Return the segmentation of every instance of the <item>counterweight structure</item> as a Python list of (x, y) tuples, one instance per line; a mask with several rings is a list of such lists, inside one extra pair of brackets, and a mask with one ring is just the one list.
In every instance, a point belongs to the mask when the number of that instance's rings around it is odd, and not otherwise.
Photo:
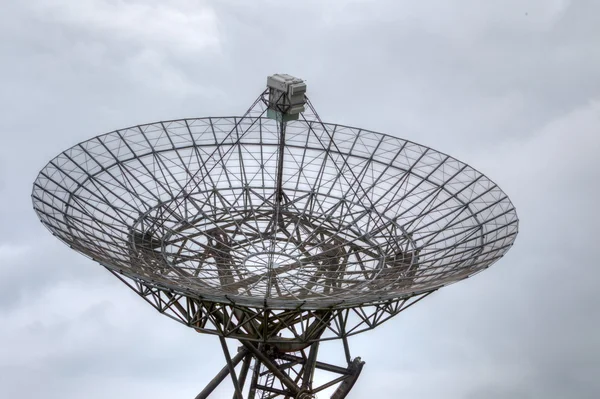
[[(372, 131), (322, 122), (306, 94), (306, 83), (289, 75), (273, 75), (247, 112), (240, 117), (211, 117), (165, 121), (116, 130), (76, 145), (50, 161), (35, 180), (32, 196), (34, 207), (42, 223), (63, 242), (102, 265), (162, 313), (202, 333), (217, 335), (225, 354), (225, 366), (195, 398), (207, 398), (227, 376), (232, 380), (235, 398), (313, 398), (326, 388), (335, 387), (332, 399), (347, 397), (365, 362), (351, 356), (348, 337), (376, 327), (438, 289), (483, 270), (507, 253), (517, 234), (518, 220), (514, 207), (504, 192), (484, 175), (456, 159), (416, 143)], [(338, 339), (346, 360), (341, 366), (319, 361), (319, 342)], [(229, 353), (225, 338), (236, 339), (241, 343), (237, 353)], [(315, 379), (315, 373), (323, 371), (329, 380)]]

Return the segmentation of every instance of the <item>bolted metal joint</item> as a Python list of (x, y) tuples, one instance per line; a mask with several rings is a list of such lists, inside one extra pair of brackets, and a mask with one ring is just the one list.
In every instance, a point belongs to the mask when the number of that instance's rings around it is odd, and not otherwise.
[(303, 390), (296, 395), (295, 399), (315, 399), (315, 395), (314, 395), (307, 390)]

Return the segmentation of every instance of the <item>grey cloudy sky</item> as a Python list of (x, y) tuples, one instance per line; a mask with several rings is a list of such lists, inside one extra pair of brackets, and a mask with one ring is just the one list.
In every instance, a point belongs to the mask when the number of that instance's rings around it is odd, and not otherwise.
[[(263, 87), (266, 75), (282, 71), (307, 79), (311, 99), (325, 121), (370, 128), (434, 147), (476, 167), (499, 184), (512, 198), (521, 219), (520, 236), (505, 258), (484, 273), (441, 290), (378, 329), (352, 339), (353, 352), (368, 362), (350, 398), (365, 398), (529, 399), (600, 398), (600, 271), (597, 261), (599, 213), (600, 139), (600, 2), (593, 0), (420, 1), (268, 1), (0, 0), (0, 398), (193, 398), (224, 362), (214, 337), (200, 335), (160, 315), (99, 266), (73, 252), (53, 238), (36, 219), (29, 198), (33, 179), (50, 158), (81, 140), (122, 127), (164, 119), (200, 116), (242, 114)], [(214, 397), (230, 398), (226, 385)]]

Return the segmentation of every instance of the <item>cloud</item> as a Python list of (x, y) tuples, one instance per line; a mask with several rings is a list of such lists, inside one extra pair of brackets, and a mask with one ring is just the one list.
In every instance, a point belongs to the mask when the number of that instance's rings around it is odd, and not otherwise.
[[(27, 2), (6, 2), (0, 15), (0, 109), (0, 303), (0, 397), (16, 397), (194, 397), (224, 363), (214, 337), (202, 336), (160, 315), (94, 263), (69, 250), (48, 234), (35, 217), (29, 199), (32, 181), (47, 160), (73, 144), (112, 129), (161, 119), (243, 113), (263, 87), (265, 75), (284, 71), (307, 79), (310, 96), (324, 120), (369, 128), (424, 143), (473, 165), (499, 184), (515, 203), (521, 222), (520, 236), (507, 256), (483, 274), (443, 289), (375, 330), (351, 339), (352, 354), (368, 362), (350, 397), (412, 397), (462, 399), (493, 398), (596, 398), (600, 396), (598, 293), (597, 242), (600, 127), (600, 53), (598, 47), (600, 3), (591, 0), (482, 2), (312, 1), (297, 3), (274, 1), (99, 1), (36, 0)], [(337, 359), (339, 346), (323, 347), (322, 355)], [(214, 397), (231, 398), (226, 385)]]
[(11, 245), (7, 243), (0, 243), (0, 264), (7, 264), (12, 261), (13, 261), (26, 253), (30, 248), (24, 245)]
[(29, 3), (33, 12), (45, 21), (63, 24), (68, 27), (89, 33), (99, 39), (106, 38), (127, 42), (141, 47), (156, 46), (173, 50), (194, 53), (210, 48), (218, 48), (220, 42), (216, 15), (211, 8), (198, 2), (180, 1), (168, 4), (162, 2), (85, 0), (75, 2), (64, 0), (36, 0)]

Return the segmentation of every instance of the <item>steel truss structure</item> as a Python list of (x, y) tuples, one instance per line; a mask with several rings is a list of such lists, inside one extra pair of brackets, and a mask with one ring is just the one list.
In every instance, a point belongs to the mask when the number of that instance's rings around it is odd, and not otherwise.
[[(347, 337), (374, 328), (444, 285), (464, 279), (486, 268), (503, 256), (513, 243), (518, 230), (518, 219), (511, 201), (496, 184), (471, 167), (447, 155), (409, 141), (362, 129), (323, 123), (306, 95), (306, 110), (297, 116), (286, 117), (285, 100), (273, 99), (273, 89), (265, 90), (242, 117), (183, 119), (136, 126), (102, 135), (77, 145), (57, 156), (41, 171), (33, 186), (33, 205), (43, 224), (68, 246), (100, 263), (159, 311), (202, 333), (219, 335), (228, 364), (197, 398), (205, 398), (227, 375), (233, 380), (236, 398), (310, 398), (323, 389), (339, 384), (333, 398), (345, 398), (360, 373), (364, 362), (350, 357)], [(319, 342), (333, 339), (343, 342), (347, 365), (336, 366), (317, 361)], [(315, 369), (339, 375), (323, 386), (313, 385)], [(239, 352), (232, 356), (223, 339), (234, 338), (242, 343)]]

